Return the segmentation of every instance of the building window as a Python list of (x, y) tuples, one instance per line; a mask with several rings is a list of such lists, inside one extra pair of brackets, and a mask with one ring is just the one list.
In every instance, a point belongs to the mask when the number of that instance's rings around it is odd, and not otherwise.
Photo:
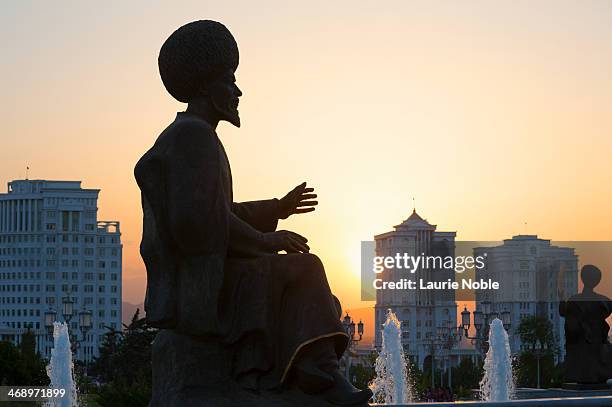
[(67, 211), (62, 211), (62, 231), (68, 231), (69, 229), (69, 212)]
[(72, 230), (73, 232), (77, 232), (79, 231), (80, 221), (80, 213), (76, 211), (75, 211), (73, 212), (72, 213)]

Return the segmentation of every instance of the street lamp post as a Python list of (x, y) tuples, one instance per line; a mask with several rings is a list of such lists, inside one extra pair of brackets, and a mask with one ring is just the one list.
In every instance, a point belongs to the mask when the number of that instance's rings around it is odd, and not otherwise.
[(440, 386), (442, 386), (444, 369), (446, 366), (446, 361), (448, 358), (448, 386), (451, 386), (452, 379), (450, 350), (460, 341), (460, 336), (456, 334), (461, 329), (453, 326), (452, 320), (447, 320), (445, 325), (439, 325), (436, 329), (436, 333), (430, 337), (431, 361), (432, 376), (431, 385), (433, 390), (435, 387), (435, 357), (436, 349), (444, 350), (448, 353), (446, 356), (440, 355), (441, 365), (444, 364), (441, 368), (440, 373)]
[(68, 325), (69, 325), (73, 315), (74, 309), (74, 301), (69, 295), (67, 296), (62, 298), (63, 310), (62, 314), (63, 314), (64, 319)]
[[(362, 321), (357, 324), (356, 325), (347, 312), (345, 316), (342, 321), (343, 327), (349, 338), (349, 344), (344, 356), (345, 358), (345, 376), (347, 380), (349, 380), (350, 374), (350, 352), (353, 346), (357, 343), (362, 340), (364, 329), (364, 325)], [(358, 339), (356, 338), (356, 334), (358, 335)]]
[(75, 301), (70, 297), (70, 293), (68, 295), (62, 298), (62, 303), (63, 307), (62, 310), (62, 314), (66, 323), (68, 330), (71, 346), (72, 354), (76, 353), (78, 346), (76, 339), (76, 335), (72, 331), (70, 323), (72, 319), (74, 312), (74, 307)]
[(44, 320), (45, 327), (47, 331), (48, 337), (48, 341), (52, 342), (53, 340), (54, 326), (57, 316), (57, 312), (54, 310), (50, 309), (44, 313), (45, 321)]
[(506, 311), (499, 313), (492, 311), (491, 303), (488, 301), (484, 301), (480, 303), (480, 310), (473, 311), (473, 316), (474, 326), (476, 330), (476, 335), (471, 338), (468, 334), (470, 326), (470, 313), (465, 305), (461, 315), (462, 322), (461, 326), (464, 336), (468, 339), (472, 340), (472, 343), (476, 343), (478, 348), (483, 358), (488, 348), (488, 338), (489, 324), (494, 318), (501, 317), (502, 323), (506, 331), (509, 331), (511, 327), (510, 312)]
[[(92, 327), (92, 312), (84, 309), (79, 312), (79, 327), (81, 331), (82, 335), (82, 341), (76, 341), (76, 343), (85, 342), (87, 333)], [(85, 375), (87, 372), (88, 358), (86, 354), (86, 348), (82, 348), (83, 350), (83, 357), (85, 364)]]
[(539, 389), (541, 388), (540, 379), (540, 360), (542, 356), (546, 351), (548, 346), (544, 343), (543, 343), (538, 340), (536, 340), (534, 347), (535, 349), (534, 354), (535, 352), (537, 363), (537, 388)]
[[(62, 315), (67, 325), (70, 338), (72, 352), (75, 354), (78, 350), (80, 343), (85, 341), (87, 332), (92, 328), (92, 312), (84, 309), (78, 313), (79, 318), (78, 322), (80, 330), (82, 334), (82, 340), (78, 339), (77, 335), (72, 333), (70, 323), (74, 315), (74, 307), (75, 301), (68, 295), (62, 298)], [(53, 337), (54, 325), (57, 319), (57, 311), (53, 309), (50, 309), (44, 313), (44, 324), (48, 334), (48, 340), (52, 343), (54, 339)]]
[(443, 355), (443, 351), (445, 348), (445, 336), (446, 338), (445, 331), (445, 327), (441, 325), (440, 324), (437, 328), (437, 335), (439, 342), (440, 340), (441, 359), (440, 357), (441, 362), (440, 375), (440, 387), (444, 386), (443, 385), (443, 376), (446, 359)]
[(431, 384), (432, 392), (435, 387), (435, 354), (436, 348), (438, 345), (438, 343), (436, 343), (436, 339), (434, 335), (430, 338), (431, 360)]
[(461, 327), (455, 327), (450, 319), (449, 321), (448, 319), (446, 333), (447, 337), (445, 343), (445, 348), (449, 352), (448, 357), (448, 387), (450, 388), (452, 385), (452, 363), (451, 359), (450, 350), (457, 344), (461, 341)]
[[(452, 367), (450, 351), (460, 342), (461, 338), (459, 333), (461, 332), (461, 327), (454, 327), (452, 320), (447, 320), (445, 325), (438, 326), (438, 337), (440, 341), (440, 348), (446, 351), (447, 355), (443, 357), (444, 367), (448, 368), (448, 387), (452, 387)], [(441, 372), (441, 380), (440, 384), (442, 387), (442, 377), (443, 369)]]

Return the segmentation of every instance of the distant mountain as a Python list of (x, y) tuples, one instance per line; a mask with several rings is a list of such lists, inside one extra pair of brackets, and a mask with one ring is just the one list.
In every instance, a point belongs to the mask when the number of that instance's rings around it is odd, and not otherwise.
[(140, 309), (140, 317), (144, 316), (144, 303), (137, 304), (133, 304), (128, 302), (122, 302), (122, 321), (124, 324), (128, 324), (131, 322), (132, 318), (135, 313), (137, 309)]

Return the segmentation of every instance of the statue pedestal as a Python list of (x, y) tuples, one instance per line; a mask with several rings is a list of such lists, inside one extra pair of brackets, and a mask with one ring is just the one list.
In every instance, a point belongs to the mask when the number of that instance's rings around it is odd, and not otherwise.
[(222, 344), (215, 340), (198, 340), (171, 330), (162, 330), (157, 334), (152, 347), (152, 399), (149, 407), (232, 407), (236, 406), (265, 407), (333, 407), (329, 404), (294, 389), (279, 392), (266, 392), (256, 393), (242, 389), (230, 378), (231, 354)]

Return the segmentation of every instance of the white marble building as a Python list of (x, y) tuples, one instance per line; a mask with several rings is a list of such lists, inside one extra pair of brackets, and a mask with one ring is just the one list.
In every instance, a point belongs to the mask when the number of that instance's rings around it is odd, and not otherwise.
[[(501, 289), (497, 291), (476, 292), (477, 305), (486, 300), (491, 301), (491, 311), (500, 313), (504, 311), (510, 311), (510, 344), (512, 353), (519, 352), (522, 346), (520, 338), (515, 332), (523, 316), (536, 315), (549, 319), (552, 323), (554, 334), (560, 350), (559, 358), (563, 361), (565, 352), (564, 319), (558, 315), (558, 285), (561, 284), (568, 296), (578, 293), (578, 258), (573, 248), (555, 246), (547, 239), (542, 239), (534, 235), (518, 235), (503, 241), (502, 245), (494, 247), (482, 247), (474, 249), (474, 256), (481, 256), (487, 253), (486, 267), (482, 270), (477, 270), (476, 277), (499, 281)], [(476, 310), (481, 310), (480, 304)]]
[[(402, 343), (407, 356), (422, 369), (426, 358), (431, 354), (431, 338), (437, 335), (437, 326), (457, 326), (457, 308), (454, 291), (422, 290), (376, 290), (375, 323), (378, 328), (384, 323), (387, 309), (392, 309), (402, 323)], [(429, 223), (414, 211), (409, 217), (392, 231), (375, 236), (377, 256), (391, 256), (406, 253), (410, 256), (431, 255), (454, 256), (456, 232), (437, 231), (436, 226)], [(449, 279), (455, 282), (455, 274), (453, 270), (430, 270), (418, 269), (415, 274), (417, 279), (422, 278), (426, 281), (445, 281)], [(405, 270), (392, 269), (384, 271), (381, 275), (382, 281), (398, 281), (406, 274)], [(461, 355), (465, 355), (465, 349), (451, 351), (451, 363), (457, 364)], [(375, 329), (375, 347), (380, 350), (382, 342), (381, 329)], [(470, 358), (474, 352), (468, 351)]]
[(119, 221), (98, 221), (97, 216), (97, 200), (100, 189), (82, 189), (80, 181), (25, 180), (9, 181), (7, 193), (0, 194), (0, 338), (18, 343), (22, 332), (29, 326), (36, 334), (38, 350), (43, 357), (49, 357), (50, 343), (45, 326), (45, 312), (52, 310), (57, 311), (57, 320), (62, 321), (62, 299), (69, 296), (75, 301), (71, 330), (79, 339), (83, 339), (79, 327), (79, 312), (83, 310), (92, 311), (92, 327), (79, 345), (77, 359), (88, 360), (97, 355), (100, 341), (107, 327), (121, 330), (122, 279), (122, 247)]

